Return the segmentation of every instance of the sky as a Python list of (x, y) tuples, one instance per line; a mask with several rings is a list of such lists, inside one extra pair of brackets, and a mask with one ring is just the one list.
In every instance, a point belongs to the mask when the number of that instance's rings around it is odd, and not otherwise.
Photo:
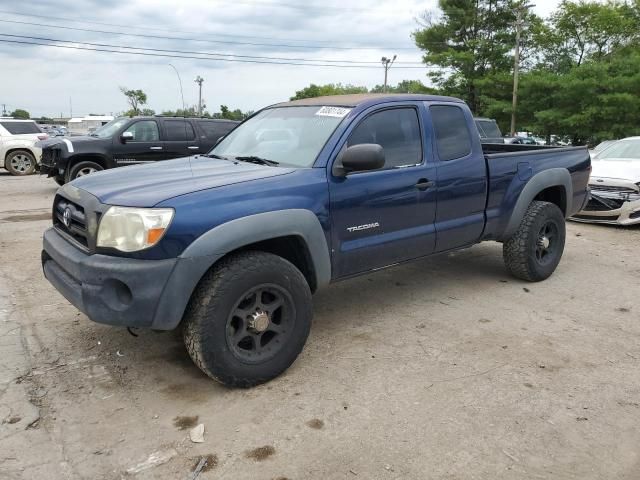
[[(404, 79), (416, 79), (428, 84), (426, 68), (420, 63), (421, 54), (411, 39), (411, 33), (419, 27), (417, 19), (426, 11), (434, 11), (438, 0), (402, 0), (373, 2), (362, 0), (311, 0), (304, 2), (289, 0), (51, 0), (11, 2), (0, 0), (0, 41), (50, 43), (76, 48), (59, 48), (21, 43), (0, 42), (0, 115), (4, 103), (8, 112), (21, 107), (36, 116), (114, 114), (127, 110), (127, 102), (118, 87), (141, 89), (148, 95), (148, 106), (159, 112), (182, 107), (180, 80), (186, 106), (198, 104), (198, 85), (193, 81), (198, 75), (204, 78), (202, 95), (210, 112), (218, 111), (221, 104), (247, 111), (285, 100), (309, 84), (340, 83), (371, 87), (383, 83), (384, 70), (380, 63), (380, 57), (398, 55), (389, 72), (389, 83), (394, 84)], [(545, 17), (557, 6), (560, 0), (536, 0), (534, 12)], [(153, 55), (141, 55), (83, 50), (78, 48), (135, 52)], [(283, 63), (302, 63), (306, 65), (287, 65)]]

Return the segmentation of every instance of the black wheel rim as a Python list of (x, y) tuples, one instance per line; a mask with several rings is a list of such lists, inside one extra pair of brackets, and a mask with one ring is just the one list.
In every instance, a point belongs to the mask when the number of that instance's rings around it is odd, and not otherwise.
[(245, 363), (261, 363), (274, 357), (284, 348), (293, 329), (295, 318), (295, 311), (292, 299), (288, 292), (279, 286), (272, 284), (266, 284), (253, 287), (243, 294), (235, 304), (228, 318), (226, 326), (226, 338), (230, 351), (241, 361)]
[(541, 227), (536, 240), (535, 253), (537, 262), (542, 265), (545, 265), (553, 261), (558, 248), (559, 237), (559, 233), (557, 224), (551, 220), (547, 220)]

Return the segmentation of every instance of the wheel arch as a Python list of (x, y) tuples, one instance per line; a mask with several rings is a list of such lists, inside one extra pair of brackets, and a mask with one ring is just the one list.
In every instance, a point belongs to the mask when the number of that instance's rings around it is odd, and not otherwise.
[(556, 204), (561, 210), (565, 219), (572, 210), (571, 202), (573, 197), (573, 191), (570, 173), (564, 168), (552, 168), (541, 172), (533, 176), (526, 184), (521, 192), (500, 240), (505, 240), (511, 237), (518, 227), (528, 208), (532, 201), (537, 200), (545, 201)]
[(165, 288), (154, 317), (153, 328), (165, 330), (175, 328), (180, 322), (192, 294), (205, 274), (223, 258), (240, 251), (256, 250), (276, 254), (289, 261), (299, 269), (307, 281), (312, 292), (328, 284), (331, 278), (331, 265), (329, 251), (323, 229), (316, 215), (308, 210), (292, 209), (257, 214), (230, 221), (208, 231), (193, 242), (180, 256), (169, 281)]

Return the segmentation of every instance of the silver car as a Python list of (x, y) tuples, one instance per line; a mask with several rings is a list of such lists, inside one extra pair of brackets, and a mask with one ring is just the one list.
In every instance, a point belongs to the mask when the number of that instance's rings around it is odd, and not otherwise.
[(640, 224), (640, 137), (630, 137), (618, 141), (605, 148), (592, 159), (592, 170), (589, 185), (591, 192), (591, 198), (583, 210), (573, 217), (573, 220), (624, 225)]

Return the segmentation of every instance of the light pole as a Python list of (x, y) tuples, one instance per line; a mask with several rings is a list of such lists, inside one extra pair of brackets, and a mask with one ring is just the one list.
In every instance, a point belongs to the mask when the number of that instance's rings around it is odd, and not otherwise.
[(170, 64), (167, 64), (171, 67), (172, 67), (178, 77), (180, 90), (182, 103), (183, 109), (183, 116), (187, 115), (186, 114), (186, 110), (184, 100), (182, 85), (180, 76), (178, 71), (174, 65)]
[(523, 15), (526, 10), (535, 6), (534, 4), (530, 4), (522, 3), (516, 7), (516, 21), (515, 25), (516, 31), (516, 42), (514, 56), (514, 74), (513, 83), (512, 106), (512, 110), (510, 130), (510, 135), (515, 137), (516, 123), (517, 94), (518, 88), (519, 67), (520, 45), (520, 40), (521, 28), (525, 25), (523, 21)]
[(398, 55), (394, 55), (393, 58), (382, 57), (381, 62), (384, 68), (385, 73), (384, 78), (384, 83), (383, 92), (387, 94), (387, 87), (388, 71), (396, 59)]
[(194, 81), (199, 85), (199, 91), (198, 112), (198, 116), (201, 117), (202, 115), (202, 84), (204, 81), (204, 79), (198, 75), (195, 79)]

